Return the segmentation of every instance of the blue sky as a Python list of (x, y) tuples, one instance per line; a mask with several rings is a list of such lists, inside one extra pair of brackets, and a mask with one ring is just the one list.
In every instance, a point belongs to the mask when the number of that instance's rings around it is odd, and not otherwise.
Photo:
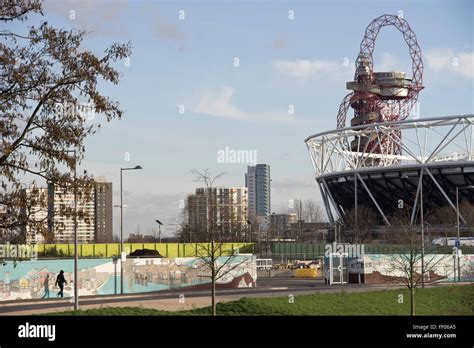
[[(142, 233), (148, 233), (157, 218), (169, 224), (176, 223), (180, 212), (180, 202), (200, 184), (193, 182), (191, 170), (208, 168), (214, 172), (229, 172), (219, 185), (243, 186), (247, 164), (217, 163), (217, 151), (227, 148), (257, 151), (258, 162), (271, 164), (272, 177), (272, 211), (285, 211), (290, 198), (320, 199), (304, 140), (309, 135), (335, 127), (339, 103), (347, 92), (345, 82), (353, 78), (354, 64), (365, 29), (372, 19), (383, 14), (403, 14), (416, 34), (423, 53), (425, 89), (419, 97), (421, 117), (428, 117), (473, 112), (473, 6), (471, 1), (301, 1), (297, 2), (217, 1), (90, 1), (46, 1), (45, 18), (53, 25), (88, 30), (85, 47), (98, 53), (113, 41), (132, 41), (133, 51), (129, 66), (117, 65), (124, 75), (119, 86), (104, 85), (101, 91), (119, 100), (126, 113), (122, 120), (104, 124), (101, 131), (86, 141), (87, 154), (83, 166), (96, 176), (104, 176), (114, 184), (114, 199), (118, 199), (119, 167), (141, 165), (145, 170), (125, 173), (125, 230), (127, 235), (139, 226)], [(374, 68), (379, 71), (396, 70), (411, 74), (411, 61), (402, 35), (393, 28), (383, 28), (377, 40), (374, 57)], [(118, 233), (118, 210), (113, 220)], [(288, 106), (294, 105), (295, 114), (288, 114)], [(294, 11), (294, 19), (288, 19), (290, 9)], [(185, 19), (179, 19), (180, 10), (184, 11)], [(239, 58), (239, 67), (234, 66), (234, 58)], [(179, 113), (179, 105), (184, 105), (184, 114)], [(69, 19), (73, 10), (75, 18)]]

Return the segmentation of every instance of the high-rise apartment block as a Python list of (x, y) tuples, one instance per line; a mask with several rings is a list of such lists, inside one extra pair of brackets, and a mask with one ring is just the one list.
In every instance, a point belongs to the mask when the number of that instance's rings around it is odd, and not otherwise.
[[(49, 242), (60, 243), (70, 243), (74, 241), (75, 226), (74, 215), (74, 193), (72, 189), (68, 189), (53, 183), (49, 183), (47, 188), (29, 188), (22, 191), (26, 198), (27, 206), (21, 210), (26, 222), (22, 229), (27, 244), (40, 244)], [(77, 218), (77, 234), (79, 243), (103, 243), (112, 242), (113, 236), (112, 216), (113, 212), (112, 197), (112, 183), (106, 181), (102, 178), (97, 178), (87, 197), (84, 191), (79, 189), (76, 196)], [(49, 240), (43, 238), (48, 233)]]
[(102, 243), (112, 242), (113, 236), (113, 222), (112, 183), (100, 178), (96, 179), (95, 188), (95, 242)]
[(198, 188), (194, 194), (188, 196), (187, 202), (188, 224), (191, 234), (194, 232), (198, 239), (205, 239), (207, 234), (212, 228), (224, 240), (230, 241), (242, 239), (246, 234), (247, 230), (248, 208), (248, 191), (246, 187), (219, 187), (215, 188)]
[(279, 214), (274, 213), (270, 215), (270, 228), (274, 236), (278, 238), (287, 238), (290, 234), (293, 223), (294, 225), (297, 221), (297, 213)]
[(245, 176), (245, 184), (248, 189), (249, 213), (250, 220), (258, 222), (261, 225), (268, 225), (269, 221), (268, 220), (271, 210), (271, 185), (270, 166), (266, 164), (258, 164), (255, 166), (248, 166)]
[(48, 224), (49, 230), (53, 233), (55, 242), (60, 243), (68, 243), (74, 241), (75, 227), (75, 220), (73, 214), (74, 206), (76, 202), (76, 208), (79, 213), (77, 219), (77, 235), (78, 243), (92, 243), (95, 238), (95, 190), (91, 190), (87, 196), (84, 192), (77, 192), (75, 197), (73, 190), (65, 188), (53, 183), (48, 183), (49, 210), (49, 219)]

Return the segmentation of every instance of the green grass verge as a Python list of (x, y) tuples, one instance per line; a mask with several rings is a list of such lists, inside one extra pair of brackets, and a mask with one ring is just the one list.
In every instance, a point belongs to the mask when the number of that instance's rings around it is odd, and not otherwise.
[[(237, 301), (217, 304), (218, 315), (262, 316), (275, 315), (375, 315), (410, 315), (410, 300), (409, 291), (404, 290), (388, 290), (351, 293), (346, 292), (295, 296), (292, 304), (289, 297), (259, 298), (244, 298)], [(463, 286), (441, 286), (416, 290), (416, 315), (474, 315), (474, 285), (465, 285)], [(142, 315), (146, 316), (155, 315), (210, 315), (210, 307), (182, 311), (172, 312), (136, 307), (126, 307), (118, 308), (108, 307), (103, 308), (55, 313), (50, 315), (82, 315), (86, 316), (97, 315)], [(403, 303), (398, 302), (403, 298)]]

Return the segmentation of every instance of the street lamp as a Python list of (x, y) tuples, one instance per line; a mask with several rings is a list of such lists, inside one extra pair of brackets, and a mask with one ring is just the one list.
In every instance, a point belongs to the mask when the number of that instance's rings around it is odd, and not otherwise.
[(459, 201), (459, 190), (466, 189), (473, 189), (474, 185), (469, 185), (469, 186), (458, 188), (460, 187), (456, 186), (456, 199), (457, 219), (457, 238), (459, 245), (458, 243), (459, 246), (456, 251), (457, 254), (458, 282), (460, 282), (460, 256), (459, 252), (460, 248), (460, 222)]
[(122, 175), (123, 171), (128, 170), (137, 170), (144, 169), (139, 165), (138, 165), (134, 167), (124, 168), (120, 168), (120, 238), (121, 268), (121, 294), (123, 294), (123, 283), (124, 285), (123, 276), (123, 257), (124, 259), (123, 250), (123, 194)]
[(73, 153), (74, 159), (74, 167), (73, 171), (74, 179), (74, 310), (79, 310), (78, 287), (78, 250), (77, 227), (77, 153), (75, 149), (71, 150), (65, 150), (64, 153)]
[(155, 220), (156, 223), (157, 221), (159, 228), (159, 242), (161, 245), (161, 225), (163, 225), (159, 220)]
[(420, 197), (420, 201), (421, 233), (422, 254), (421, 261), (421, 271), (422, 275), (421, 279), (422, 283), (422, 288), (426, 287), (425, 286), (425, 272), (424, 263), (425, 249), (424, 228), (424, 218), (423, 197), (423, 170), (421, 173)]
[(253, 241), (252, 240), (252, 226), (253, 226), (250, 220), (248, 219), (246, 220), (247, 226), (247, 234), (249, 231), (248, 232), (249, 228), (248, 228), (250, 225), (250, 232), (248, 238), (249, 236), (249, 242)]

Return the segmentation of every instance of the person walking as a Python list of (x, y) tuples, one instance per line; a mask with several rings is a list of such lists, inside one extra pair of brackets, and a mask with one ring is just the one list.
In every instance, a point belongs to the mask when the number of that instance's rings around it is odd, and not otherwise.
[(57, 297), (63, 297), (64, 284), (67, 284), (67, 282), (64, 277), (64, 272), (65, 271), (61, 270), (56, 279), (56, 283), (55, 285), (59, 286), (60, 290), (57, 295)]
[(48, 273), (45, 278), (44, 283), (44, 293), (43, 298), (49, 298), (49, 282), (50, 278), (49, 273)]

